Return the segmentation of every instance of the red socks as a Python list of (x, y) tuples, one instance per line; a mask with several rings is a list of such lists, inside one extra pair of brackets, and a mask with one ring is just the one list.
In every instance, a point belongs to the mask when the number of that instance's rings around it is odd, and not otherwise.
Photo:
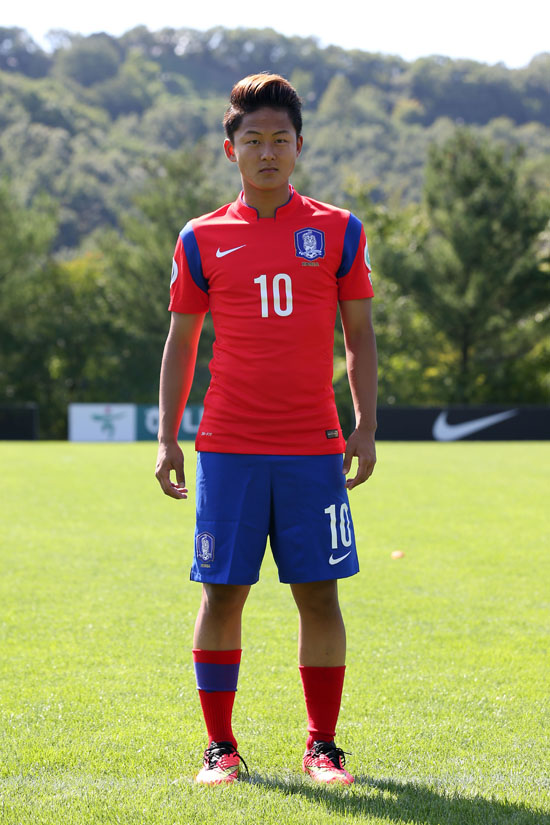
[[(222, 651), (212, 651), (193, 649), (193, 655), (199, 696), (210, 742), (230, 741), (236, 749), (237, 743), (232, 730), (232, 714), (242, 650)], [(299, 666), (302, 681), (308, 718), (308, 737), (306, 748), (310, 748), (314, 741), (334, 741), (340, 706), (346, 666), (334, 667), (321, 667)]]
[(310, 749), (314, 741), (323, 741), (332, 742), (335, 737), (336, 726), (340, 708), (345, 672), (345, 666), (335, 667), (321, 667), (299, 666), (302, 681), (308, 718), (308, 737), (305, 749)]
[(230, 741), (236, 749), (237, 743), (232, 730), (232, 712), (237, 686), (239, 666), (241, 657), (241, 650), (224, 651), (212, 651), (193, 649), (193, 655), (197, 684), (202, 709), (209, 739), (209, 743), (214, 742)]
[(199, 690), (199, 696), (207, 731), (209, 742), (231, 742), (236, 750), (237, 746), (237, 742), (234, 736), (231, 723), (235, 692), (208, 692)]

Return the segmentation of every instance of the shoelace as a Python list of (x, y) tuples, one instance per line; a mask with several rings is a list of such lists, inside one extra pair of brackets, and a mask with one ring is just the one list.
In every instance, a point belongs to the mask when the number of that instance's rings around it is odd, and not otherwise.
[(324, 755), (339, 769), (344, 767), (346, 762), (345, 755), (351, 755), (351, 754), (336, 746), (335, 744), (323, 742), (316, 742), (312, 747), (311, 752), (312, 756), (319, 756)]
[(249, 770), (245, 761), (242, 757), (230, 742), (219, 742), (221, 743), (212, 742), (205, 751), (204, 756), (207, 759), (209, 768), (213, 768), (224, 755), (235, 754), (243, 764), (249, 776)]

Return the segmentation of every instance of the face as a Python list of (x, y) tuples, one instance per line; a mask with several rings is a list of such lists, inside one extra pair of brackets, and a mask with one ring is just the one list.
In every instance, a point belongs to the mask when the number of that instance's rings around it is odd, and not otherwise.
[(287, 110), (264, 107), (251, 113), (244, 115), (239, 129), (234, 133), (233, 142), (226, 140), (224, 144), (225, 153), (229, 160), (238, 164), (245, 192), (255, 190), (267, 191), (287, 188), (289, 179), (301, 150), (303, 141), (302, 136), (298, 137)]

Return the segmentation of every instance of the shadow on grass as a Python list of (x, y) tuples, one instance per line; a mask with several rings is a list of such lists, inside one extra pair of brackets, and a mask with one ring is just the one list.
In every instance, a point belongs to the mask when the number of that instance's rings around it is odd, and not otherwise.
[(424, 825), (550, 825), (550, 814), (527, 807), (521, 804), (487, 799), (480, 796), (467, 797), (448, 793), (421, 784), (388, 780), (378, 780), (367, 777), (356, 777), (355, 784), (346, 788), (339, 786), (321, 786), (309, 784), (307, 780), (281, 779), (261, 775), (253, 772), (248, 780), (251, 784), (260, 785), (289, 794), (300, 794), (320, 807), (320, 821), (327, 821), (326, 817), (332, 813), (342, 815), (349, 818), (369, 816), (383, 818), (389, 821), (417, 823)]

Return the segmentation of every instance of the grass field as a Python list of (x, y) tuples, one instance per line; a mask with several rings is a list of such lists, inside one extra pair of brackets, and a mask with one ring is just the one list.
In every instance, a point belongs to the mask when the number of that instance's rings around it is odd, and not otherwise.
[[(274, 565), (268, 557), (245, 610), (242, 667), (234, 718), (239, 746), (251, 770), (251, 780), (211, 790), (192, 784), (205, 743), (190, 655), (192, 629), (200, 587), (188, 581), (195, 501), (175, 502), (162, 495), (153, 476), (155, 444), (105, 445), (6, 443), (0, 445), (1, 486), (0, 505), (0, 822), (13, 825), (84, 825), (91, 823), (211, 825), (302, 825), (347, 823), (441, 825), (550, 825), (549, 659), (550, 561), (547, 517), (550, 443), (379, 444), (379, 463), (372, 479), (352, 494), (352, 507), (360, 546), (361, 574), (341, 584), (341, 598), (348, 631), (348, 667), (338, 737), (357, 782), (351, 788), (318, 788), (299, 772), (305, 734), (305, 714), (296, 664), (297, 616), (287, 587), (278, 585)], [(194, 453), (187, 447), (189, 483), (194, 475)], [(392, 560), (391, 551), (404, 550), (404, 559)]]

